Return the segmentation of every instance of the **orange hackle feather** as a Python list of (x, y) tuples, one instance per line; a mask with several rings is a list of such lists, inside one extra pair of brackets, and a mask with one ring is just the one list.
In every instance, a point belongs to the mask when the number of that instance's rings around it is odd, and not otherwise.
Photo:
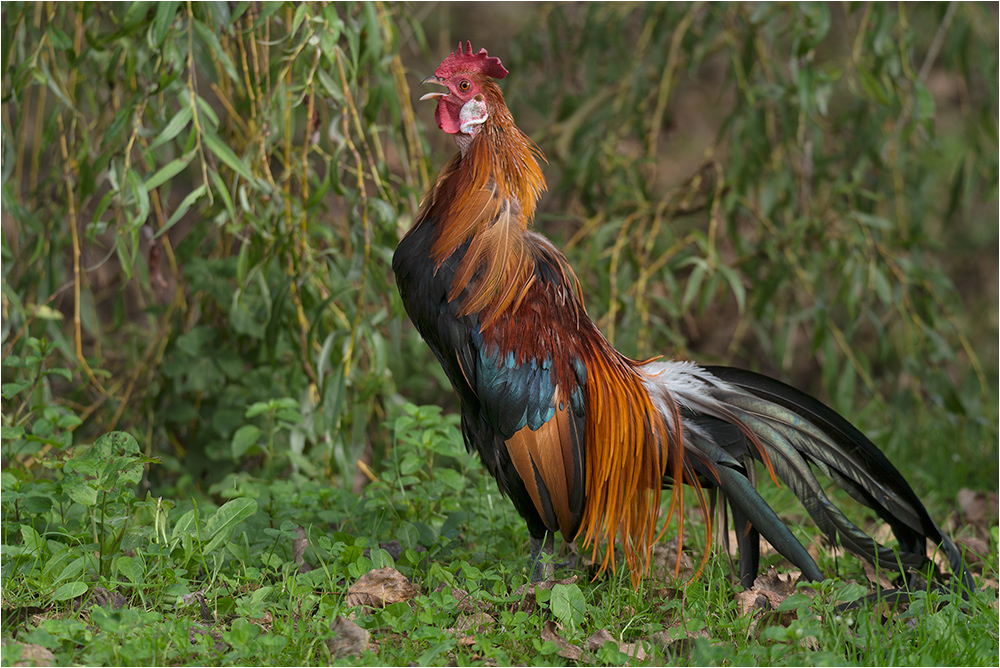
[(531, 273), (524, 237), (539, 196), (547, 187), (537, 160), (542, 154), (516, 126), (505, 105), (499, 88), (489, 79), (482, 80), (486, 101), (493, 112), (483, 131), (472, 143), (467, 154), (444, 169), (452, 177), (439, 182), (433, 205), (446, 224), (441, 226), (431, 254), (438, 267), (463, 244), (469, 241), (469, 246), (456, 274), (449, 297), (454, 300), (466, 288), (472, 288), (461, 304), (459, 315), (486, 312), (480, 321), (488, 326), (516, 300), (523, 296)]
[[(599, 571), (616, 567), (613, 545), (620, 540), (635, 583), (648, 571), (652, 544), (663, 534), (657, 531), (663, 474), (669, 460), (674, 481), (669, 512), (682, 532), (683, 510), (682, 480), (697, 484), (692, 475), (685, 475), (680, 414), (672, 414), (669, 425), (649, 398), (636, 362), (621, 356), (586, 317), (575, 273), (561, 261), (566, 287), (573, 295), (572, 314), (580, 334), (578, 354), (586, 367), (585, 488), (586, 499), (577, 535), (566, 535), (565, 529), (571, 526), (567, 487), (573, 484), (568, 447), (568, 411), (564, 410), (538, 431), (523, 430), (507, 441), (508, 452), (540, 515), (542, 509), (532, 464), (552, 496), (557, 523), (567, 539), (582, 537), (585, 547), (592, 546), (595, 558), (601, 542), (608, 546)], [(539, 195), (547, 188), (537, 159), (544, 159), (537, 147), (516, 127), (498, 88), (490, 79), (481, 79), (491, 114), (465, 155), (457, 155), (443, 171), (419, 218), (432, 214), (440, 223), (432, 247), (432, 258), (438, 267), (463, 245), (468, 244), (449, 292), (449, 300), (461, 299), (460, 315), (478, 314), (485, 339), (494, 339), (500, 317), (509, 315), (515, 320), (534, 279), (532, 251), (527, 246), (526, 231), (533, 217)]]
[[(631, 361), (620, 356), (602, 336), (599, 342), (580, 351), (587, 369), (586, 399), (587, 407), (586, 446), (587, 458), (586, 503), (581, 528), (584, 546), (592, 546), (595, 557), (600, 541), (608, 546), (600, 566), (601, 572), (609, 565), (616, 571), (614, 545), (616, 537), (620, 537), (634, 581), (648, 570), (651, 546), (659, 536), (656, 531), (664, 466), (663, 447), (680, 445), (681, 441), (670, 437), (663, 416), (655, 409)], [(671, 504), (671, 513), (678, 498), (675, 494)], [(674, 456), (673, 462), (682, 462), (682, 457)], [(683, 516), (678, 513), (678, 525)]]

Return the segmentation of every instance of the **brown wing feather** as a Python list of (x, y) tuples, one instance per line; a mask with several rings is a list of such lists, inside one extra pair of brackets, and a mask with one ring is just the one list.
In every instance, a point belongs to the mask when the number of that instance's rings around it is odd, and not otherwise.
[(525, 426), (506, 441), (508, 451), (520, 477), (524, 481), (534, 505), (550, 530), (562, 532), (564, 536), (574, 536), (579, 515), (578, 509), (571, 508), (570, 500), (579, 496), (572, 493), (575, 486), (584, 484), (582, 480), (576, 480), (574, 473), (574, 450), (581, 447), (568, 406), (562, 399), (558, 388), (555, 397), (556, 406), (563, 405), (548, 422), (535, 431)]

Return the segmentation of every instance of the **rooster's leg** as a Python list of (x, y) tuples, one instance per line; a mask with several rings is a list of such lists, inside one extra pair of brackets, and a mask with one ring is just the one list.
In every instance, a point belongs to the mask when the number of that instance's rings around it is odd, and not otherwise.
[(551, 556), (554, 552), (554, 534), (551, 532), (547, 532), (540, 537), (531, 536), (529, 541), (530, 551), (530, 562), (532, 565), (532, 574), (531, 579), (532, 583), (538, 582), (553, 577), (556, 565), (550, 560), (542, 560), (542, 554)]

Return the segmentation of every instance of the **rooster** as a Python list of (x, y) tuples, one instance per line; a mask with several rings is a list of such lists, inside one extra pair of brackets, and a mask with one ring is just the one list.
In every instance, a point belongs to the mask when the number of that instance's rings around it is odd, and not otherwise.
[[(676, 516), (680, 544), (683, 540), (683, 483), (694, 487), (705, 509), (718, 495), (729, 505), (737, 538), (741, 584), (751, 587), (759, 569), (760, 535), (813, 582), (824, 577), (813, 558), (756, 490), (756, 462), (761, 462), (772, 479), (791, 488), (821, 530), (835, 543), (881, 567), (905, 573), (926, 566), (926, 539), (938, 543), (966, 589), (974, 585), (957, 547), (930, 516), (910, 486), (880, 450), (846, 420), (819, 401), (776, 380), (748, 371), (676, 361), (633, 361), (616, 351), (586, 314), (578, 280), (563, 255), (546, 237), (529, 230), (540, 194), (547, 188), (539, 163), (541, 152), (515, 124), (496, 81), (509, 73), (499, 60), (467, 43), (448, 56), (424, 83), (442, 84), (446, 91), (426, 93), (420, 100), (436, 100), (436, 124), (455, 139), (459, 151), (444, 167), (394, 254), (392, 266), (405, 310), (445, 371), (460, 399), (462, 434), (528, 525), (534, 581), (544, 576), (539, 555), (552, 552), (555, 532), (592, 550), (600, 571), (616, 567), (614, 543), (620, 543), (635, 584), (648, 570), (652, 545), (659, 537), (660, 489), (672, 487), (668, 516)], [(899, 545), (896, 551), (880, 544), (850, 521), (825, 493), (814, 472), (819, 471), (889, 523)], [(601, 560), (597, 547), (608, 545)]]

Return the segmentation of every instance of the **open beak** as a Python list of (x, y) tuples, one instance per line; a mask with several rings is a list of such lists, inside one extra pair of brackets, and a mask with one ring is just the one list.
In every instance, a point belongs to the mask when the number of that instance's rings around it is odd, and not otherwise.
[[(424, 100), (437, 99), (445, 97), (450, 93), (446, 92), (428, 92), (418, 99), (422, 101)], [(421, 85), (429, 84), (444, 85), (436, 76), (432, 75), (421, 81)]]

